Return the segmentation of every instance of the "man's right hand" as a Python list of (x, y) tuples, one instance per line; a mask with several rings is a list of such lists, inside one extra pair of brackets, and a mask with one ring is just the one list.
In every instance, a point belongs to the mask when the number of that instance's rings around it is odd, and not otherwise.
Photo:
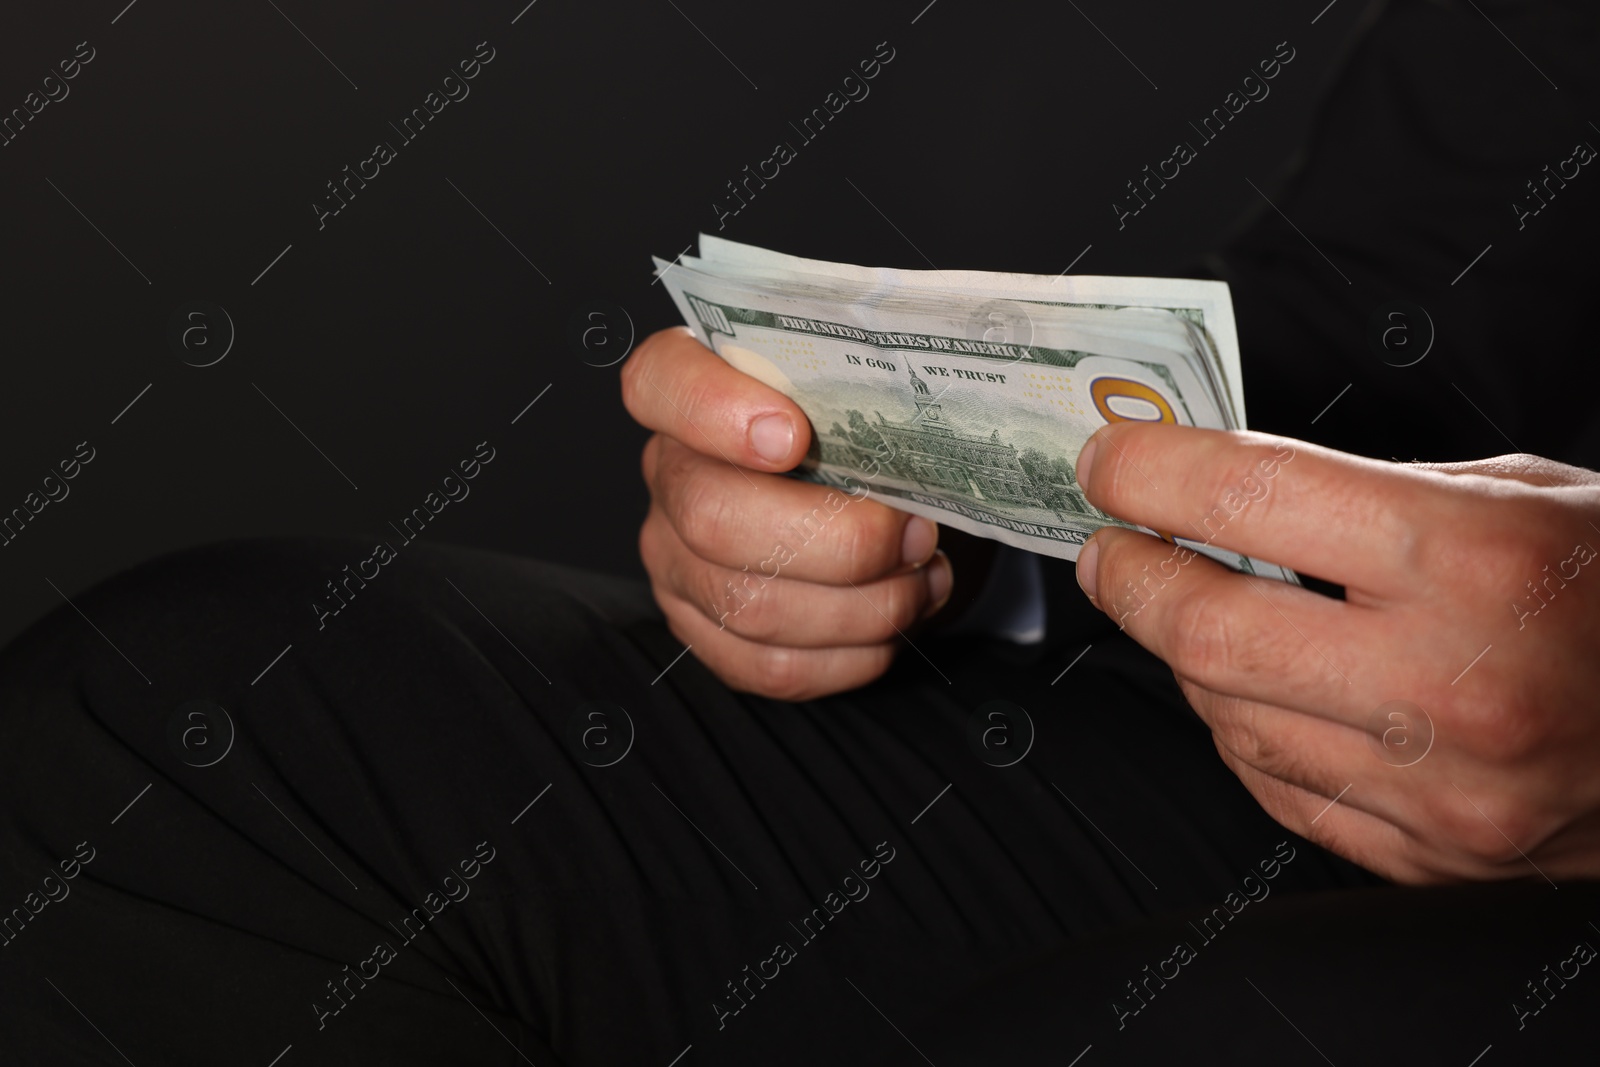
[(888, 669), (902, 632), (938, 611), (949, 598), (953, 575), (933, 522), (887, 507), (867, 497), (781, 476), (804, 457), (811, 441), (808, 419), (789, 398), (730, 366), (681, 327), (652, 334), (622, 368), (623, 401), (633, 418), (654, 433), (643, 450), (642, 467), (652, 503), (640, 533), (640, 550), (654, 593), (672, 632), (733, 689), (785, 700), (809, 699), (866, 685)]

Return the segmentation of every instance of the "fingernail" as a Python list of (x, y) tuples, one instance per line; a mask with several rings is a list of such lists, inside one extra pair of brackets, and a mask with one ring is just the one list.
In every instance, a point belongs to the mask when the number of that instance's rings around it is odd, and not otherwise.
[(935, 551), (938, 536), (937, 527), (932, 521), (915, 515), (908, 522), (903, 532), (902, 557), (906, 564), (919, 566), (928, 561)]
[(750, 443), (755, 452), (770, 463), (781, 463), (787, 459), (794, 443), (795, 432), (792, 420), (785, 414), (775, 413), (758, 418), (750, 427)]
[(938, 550), (925, 569), (929, 600), (929, 604), (923, 614), (925, 618), (937, 613), (948, 601), (953, 587), (953, 569), (947, 554)]
[(1099, 445), (1098, 442), (1099, 434), (1095, 433), (1086, 443), (1079, 455), (1076, 466), (1075, 474), (1079, 488), (1086, 487), (1091, 472), (1093, 460)]
[(1092, 536), (1080, 550), (1076, 565), (1077, 580), (1080, 587), (1092, 601), (1096, 601), (1096, 568), (1099, 548), (1097, 536)]

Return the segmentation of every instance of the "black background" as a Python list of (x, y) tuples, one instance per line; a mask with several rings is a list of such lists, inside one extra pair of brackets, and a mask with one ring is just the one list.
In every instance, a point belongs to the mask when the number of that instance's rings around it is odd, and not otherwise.
[[(1307, 136), (1315, 102), (1364, 12), (1357, 0), (1300, 2), (1009, 4), (952, 0), (774, 6), (711, 0), (438, 4), (245, 0), (235, 3), (99, 0), (9, 10), (0, 51), (0, 111), (10, 111), (85, 39), (97, 56), (0, 154), (4, 330), (0, 511), (9, 511), (85, 439), (97, 459), (0, 554), (0, 639), (68, 596), (110, 573), (169, 549), (234, 536), (346, 531), (379, 538), (485, 438), (500, 456), (427, 534), (626, 574), (639, 572), (634, 542), (646, 499), (636, 463), (644, 435), (621, 410), (616, 369), (587, 366), (566, 338), (575, 310), (595, 299), (625, 307), (639, 336), (676, 320), (648, 265), (718, 228), (713, 203), (747, 163), (754, 165), (883, 41), (895, 50), (863, 101), (849, 105), (722, 233), (801, 255), (872, 264), (1002, 269), (1055, 275), (1081, 254), (1075, 273), (1156, 274), (1181, 269), (1263, 203), (1246, 178), (1270, 195)], [(1298, 53), (1271, 89), (1140, 218), (1119, 232), (1110, 203), (1124, 185), (1286, 39)], [(495, 60), (323, 230), (311, 206), (346, 164), (354, 165), (484, 40)], [(208, 369), (187, 366), (167, 340), (173, 312), (192, 299), (224, 306), (238, 333), (228, 357)]]

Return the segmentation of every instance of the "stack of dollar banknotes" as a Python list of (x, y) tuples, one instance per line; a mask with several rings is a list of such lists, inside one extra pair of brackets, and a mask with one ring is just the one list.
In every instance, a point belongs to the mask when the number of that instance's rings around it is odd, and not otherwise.
[[(1144, 421), (1223, 429), (1246, 426), (1238, 343), (1228, 286), (1220, 281), (873, 268), (805, 259), (701, 234), (700, 255), (655, 262), (658, 274), (695, 336), (734, 367), (785, 394), (803, 410), (812, 424), (812, 450), (794, 475), (1025, 550), (1073, 560), (1089, 535), (1109, 523), (1142, 530), (1089, 505), (1075, 477), (1075, 458), (1093, 432), (1110, 422)], [(1198, 514), (1194, 530), (1159, 535), (1248, 573), (1295, 582), (1292, 571), (1221, 549)]]

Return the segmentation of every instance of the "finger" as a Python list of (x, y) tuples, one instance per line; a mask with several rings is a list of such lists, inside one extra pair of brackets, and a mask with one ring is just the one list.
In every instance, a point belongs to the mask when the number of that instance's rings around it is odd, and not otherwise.
[(1400, 762), (1411, 754), (1383, 748), (1368, 732), (1267, 704), (1216, 693), (1187, 680), (1178, 681), (1191, 706), (1211, 728), (1218, 749), (1271, 778), (1359, 810), (1415, 835), (1425, 833), (1429, 805), (1417, 803), (1422, 792), (1440, 786), (1428, 769)]
[(667, 435), (704, 454), (741, 466), (763, 471), (789, 470), (801, 460), (810, 445), (810, 428), (804, 413), (783, 394), (733, 368), (681, 327), (654, 333), (634, 351), (623, 367), (621, 378), (623, 401), (630, 415), (641, 425)]
[(1524, 787), (1490, 777), (1482, 781), (1467, 781), (1466, 790), (1456, 781), (1464, 767), (1446, 751), (1423, 763), (1432, 754), (1431, 733), (1424, 746), (1414, 751), (1360, 731), (1279, 708), (1215, 694), (1180, 680), (1186, 698), (1212, 729), (1214, 741), (1225, 760), (1248, 783), (1244, 767), (1262, 776), (1261, 787), (1269, 792), (1287, 786), (1312, 796), (1328, 798), (1311, 823), (1338, 808), (1363, 814), (1400, 831), (1407, 843), (1407, 863), (1432, 878), (1526, 876), (1527, 852), (1534, 852), (1556, 823)]
[(1086, 444), (1078, 462), (1078, 476), (1090, 503), (1118, 517), (1181, 537), (1215, 544), (1380, 596), (1410, 591), (1421, 581), (1417, 564), (1424, 551), (1425, 532), (1451, 524), (1457, 507), (1444, 479), (1427, 471), (1353, 456), (1302, 442), (1255, 433), (1129, 422), (1103, 426)]
[[(1178, 683), (1189, 703), (1211, 729), (1216, 742), (1239, 760), (1272, 777), (1328, 797), (1340, 795), (1360, 777), (1364, 782), (1372, 773), (1368, 764), (1377, 762), (1365, 731), (1260, 702), (1218, 693), (1182, 677)], [(1361, 789), (1364, 796), (1373, 790)]]
[(1382, 678), (1388, 656), (1368, 652), (1370, 609), (1333, 600), (1295, 586), (1239, 574), (1191, 550), (1136, 532), (1109, 527), (1099, 530), (1079, 554), (1078, 575), (1097, 604), (1136, 640), (1170, 665), (1175, 673), (1214, 691), (1268, 703), (1362, 727), (1372, 705), (1367, 686)]
[(897, 650), (895, 642), (836, 648), (798, 648), (754, 642), (722, 629), (705, 617), (699, 608), (680, 598), (665, 586), (655, 585), (654, 592), (672, 633), (730, 688), (775, 699), (796, 702), (810, 700), (866, 685), (885, 673)]
[(933, 614), (948, 600), (952, 584), (951, 564), (940, 552), (927, 566), (856, 586), (825, 585), (772, 574), (778, 570), (735, 570), (706, 562), (689, 551), (659, 509), (652, 509), (639, 543), (645, 565), (654, 578), (681, 599), (699, 608), (708, 620), (752, 642), (810, 648), (877, 644), (893, 640), (920, 620)]
[(937, 547), (937, 524), (878, 503), (863, 484), (857, 493), (774, 475), (741, 472), (720, 461), (709, 459), (664, 436), (654, 440), (646, 478), (654, 500), (693, 555), (726, 567), (837, 585), (873, 581), (928, 561)]
[(1422, 861), (1422, 849), (1407, 833), (1378, 817), (1325, 796), (1276, 779), (1245, 763), (1219, 744), (1219, 755), (1268, 814), (1292, 832), (1367, 869), (1393, 880), (1410, 884), (1426, 884), (1442, 880), (1436, 871)]

